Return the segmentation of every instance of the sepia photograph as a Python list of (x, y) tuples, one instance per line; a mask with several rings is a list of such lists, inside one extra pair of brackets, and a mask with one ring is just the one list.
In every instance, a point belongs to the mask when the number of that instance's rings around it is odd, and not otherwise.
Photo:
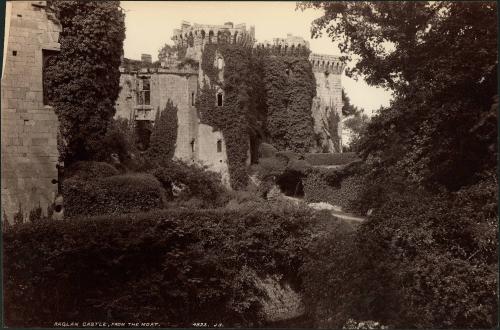
[(498, 329), (498, 10), (496, 1), (121, 1), (49, 0), (45, 1), (6, 1), (0, 4), (3, 32), (1, 87), (1, 278), (2, 326), (6, 328), (252, 328), (315, 329)]

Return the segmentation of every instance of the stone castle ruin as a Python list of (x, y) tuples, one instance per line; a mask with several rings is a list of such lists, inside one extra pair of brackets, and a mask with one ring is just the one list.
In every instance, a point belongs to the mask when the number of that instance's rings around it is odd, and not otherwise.
[[(180, 29), (174, 29), (172, 40), (176, 46), (164, 47), (159, 54), (160, 65), (155, 68), (142, 68), (133, 70), (122, 68), (121, 84), (122, 90), (116, 105), (116, 117), (123, 118), (140, 125), (144, 122), (154, 122), (157, 110), (162, 110), (169, 98), (178, 108), (178, 127), (176, 148), (174, 157), (190, 162), (203, 163), (213, 170), (221, 174), (225, 183), (229, 183), (226, 145), (222, 133), (208, 125), (201, 123), (198, 109), (196, 109), (196, 99), (203, 83), (207, 78), (202, 69), (202, 55), (206, 44), (218, 44), (223, 37), (225, 42), (240, 43), (256, 47), (280, 47), (284, 53), (298, 47), (309, 48), (309, 43), (302, 38), (288, 34), (286, 38), (274, 38), (272, 42), (255, 43), (255, 27), (246, 28), (246, 24), (234, 24), (230, 22), (220, 25), (205, 25), (183, 22)], [(309, 58), (316, 82), (316, 93), (311, 110), (314, 121), (314, 130), (320, 141), (318, 152), (342, 152), (341, 131), (342, 104), (341, 88), (341, 75), (344, 67), (338, 56), (328, 55), (310, 54)], [(219, 80), (223, 79), (224, 58), (219, 54), (213, 65), (219, 69)], [(224, 91), (219, 90), (214, 96), (214, 100), (219, 106), (223, 103)], [(185, 63), (195, 63), (190, 65)]]
[[(58, 192), (58, 156), (57, 143), (58, 121), (53, 109), (45, 100), (45, 92), (43, 84), (43, 69), (45, 61), (59, 49), (58, 39), (61, 28), (46, 5), (45, 1), (8, 2), (6, 17), (6, 28), (1, 92), (1, 159), (1, 186), (2, 210), (9, 219), (21, 208), (25, 216), (33, 209), (39, 206), (45, 211), (54, 201)], [(310, 46), (303, 38), (289, 35), (285, 38), (276, 38), (271, 42), (256, 44), (254, 27), (247, 28), (245, 24), (202, 25), (183, 22), (179, 29), (174, 30), (172, 40), (176, 46), (160, 51), (160, 65), (151, 65), (152, 59), (147, 53), (142, 55), (142, 62), (149, 65), (137, 69), (121, 68), (120, 84), (122, 89), (116, 104), (116, 118), (127, 118), (132, 125), (153, 124), (157, 111), (163, 109), (169, 99), (177, 106), (178, 128), (176, 146), (174, 157), (193, 163), (202, 163), (221, 174), (225, 183), (229, 183), (228, 160), (224, 138), (221, 132), (208, 125), (201, 123), (196, 101), (204, 76), (200, 63), (205, 44), (219, 42), (220, 37), (230, 38), (229, 42), (237, 42), (256, 47), (280, 46), (283, 50)], [(320, 152), (341, 152), (340, 120), (332, 121), (333, 113), (340, 119), (342, 106), (340, 78), (343, 68), (338, 56), (310, 54), (310, 59), (316, 81), (317, 96), (314, 100), (312, 110), (315, 131), (321, 138)], [(214, 96), (214, 103), (224, 102), (224, 91), (220, 90)], [(219, 56), (214, 63), (221, 71), (224, 67), (224, 59)], [(336, 130), (330, 129), (332, 123), (338, 126)], [(332, 136), (332, 132), (338, 132), (337, 136)]]

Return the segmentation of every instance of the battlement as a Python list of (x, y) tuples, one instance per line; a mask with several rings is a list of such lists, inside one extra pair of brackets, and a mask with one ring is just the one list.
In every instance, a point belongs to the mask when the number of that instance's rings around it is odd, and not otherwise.
[(279, 45), (281, 44), (276, 45), (269, 43), (259, 43), (254, 45), (253, 50), (254, 53), (261, 55), (290, 56), (301, 56), (308, 57), (310, 53), (309, 48), (305, 46), (300, 44), (296, 45), (292, 44), (291, 46), (287, 45)]
[(338, 74), (341, 74), (345, 66), (345, 64), (340, 60), (340, 56), (330, 55), (319, 54), (315, 54), (311, 53), (309, 56), (309, 60), (311, 63), (314, 71), (318, 72), (321, 71), (326, 71)]
[(255, 41), (255, 28), (251, 25), (248, 31), (245, 23), (237, 24), (235, 25), (231, 22), (227, 22), (222, 25), (193, 24), (183, 21), (181, 25), (181, 29), (174, 29), (173, 35), (172, 39), (177, 46), (184, 47), (191, 47), (201, 45), (219, 43), (223, 38), (225, 42), (234, 43), (248, 43), (253, 44)]

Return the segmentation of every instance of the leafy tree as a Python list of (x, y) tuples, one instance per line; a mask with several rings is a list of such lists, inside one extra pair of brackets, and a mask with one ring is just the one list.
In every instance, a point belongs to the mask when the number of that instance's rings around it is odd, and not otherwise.
[[(362, 143), (363, 156), (410, 160), (403, 167), (407, 175), (429, 188), (442, 186), (452, 190), (475, 181), (475, 173), (496, 166), (496, 153), (488, 149), (491, 144), (496, 144), (496, 124), (488, 125), (490, 133), (477, 134), (473, 129), (490, 109), (497, 91), (497, 8), (495, 2), (304, 2), (297, 6), (303, 9), (311, 7), (324, 10), (324, 15), (312, 23), (312, 36), (319, 36), (325, 30), (333, 41), (339, 42), (340, 50), (347, 54), (346, 59), (356, 56), (360, 60), (346, 72), (350, 75), (363, 75), (369, 84), (394, 89), (396, 98), (389, 110), (384, 110), (367, 128), (368, 133)], [(388, 156), (396, 144), (399, 155)], [(387, 163), (382, 160), (383, 166), (387, 167)], [(486, 142), (484, 136), (491, 137)]]
[(351, 116), (346, 118), (343, 123), (345, 129), (349, 131), (351, 137), (350, 140), (349, 147), (352, 151), (357, 150), (359, 146), (360, 140), (364, 133), (369, 122), (369, 117), (361, 111)]
[(352, 104), (351, 105), (350, 99), (344, 89), (342, 89), (342, 100), (343, 104), (342, 111), (342, 115), (345, 117), (355, 115), (364, 110), (360, 109)]
[(178, 109), (169, 98), (163, 111), (158, 111), (151, 135), (149, 147), (147, 150), (147, 155), (150, 160), (164, 161), (168, 161), (172, 159), (174, 155), (177, 137), (178, 120), (177, 115)]
[(59, 37), (60, 46), (60, 53), (50, 59), (47, 67), (45, 83), (48, 91), (48, 96), (59, 119), (61, 136), (63, 142), (61, 158), (68, 163), (78, 160), (90, 159), (94, 157), (107, 130), (109, 124), (115, 113), (114, 105), (119, 93), (120, 61), (125, 36), (124, 15), (117, 1), (49, 1), (49, 5), (56, 13), (57, 18), (63, 27)]
[[(372, 118), (360, 138), (359, 151), (364, 160), (364, 188), (357, 200), (358, 211), (374, 210), (369, 220), (353, 235), (341, 239), (337, 238), (318, 246), (318, 252), (329, 251), (328, 255), (318, 255), (307, 268), (312, 269), (323, 262), (328, 263), (324, 269), (312, 276), (306, 288), (315, 313), (331, 327), (342, 326), (347, 319), (371, 319), (396, 327), (491, 327), (497, 324), (497, 202), (498, 186), (496, 172), (497, 146), (497, 8), (495, 2), (310, 2), (298, 4), (300, 8), (316, 8), (324, 10), (324, 15), (313, 22), (312, 33), (317, 36), (326, 31), (346, 55), (345, 60), (355, 57), (359, 59), (346, 73), (365, 77), (367, 83), (392, 89), (395, 97), (390, 106)], [(328, 288), (314, 288), (314, 283), (332, 283)]]

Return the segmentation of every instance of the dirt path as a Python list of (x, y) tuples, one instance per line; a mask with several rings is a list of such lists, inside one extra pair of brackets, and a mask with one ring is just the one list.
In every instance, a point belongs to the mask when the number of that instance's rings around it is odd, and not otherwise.
[(336, 217), (347, 220), (359, 222), (362, 222), (366, 220), (366, 218), (362, 217), (356, 216), (352, 214), (347, 213), (340, 211), (331, 210), (331, 214), (335, 216)]

